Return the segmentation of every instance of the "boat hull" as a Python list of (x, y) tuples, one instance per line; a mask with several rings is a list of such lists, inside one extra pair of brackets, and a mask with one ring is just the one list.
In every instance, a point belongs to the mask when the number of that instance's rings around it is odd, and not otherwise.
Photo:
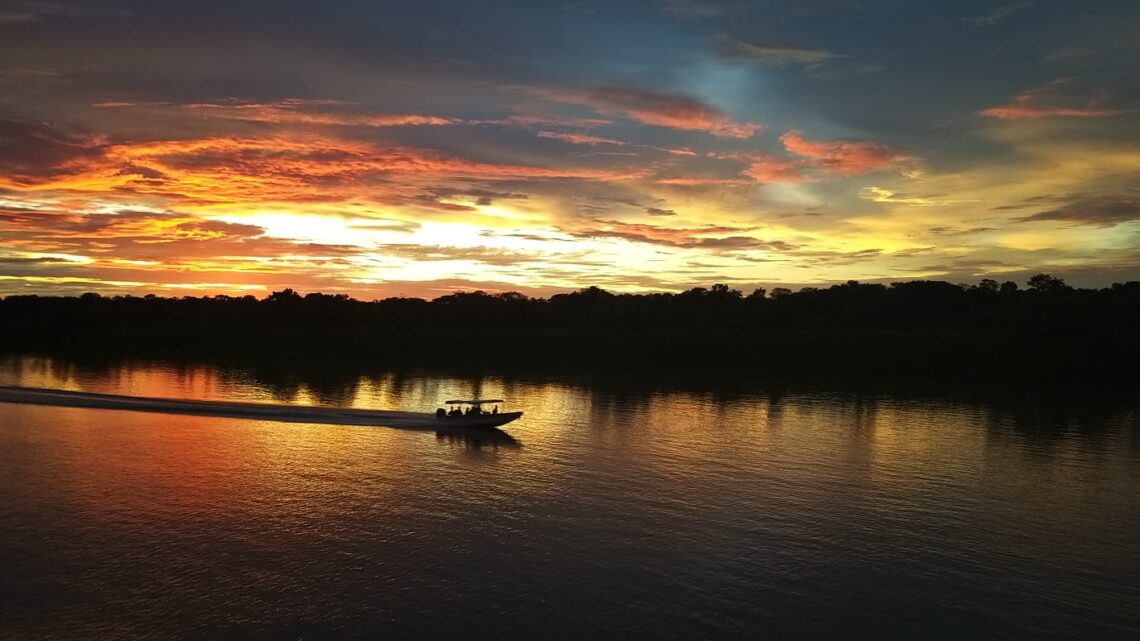
[(484, 414), (476, 416), (452, 416), (436, 417), (437, 425), (448, 427), (481, 428), (492, 428), (500, 426), (515, 420), (522, 416), (523, 412), (507, 412), (496, 414)]

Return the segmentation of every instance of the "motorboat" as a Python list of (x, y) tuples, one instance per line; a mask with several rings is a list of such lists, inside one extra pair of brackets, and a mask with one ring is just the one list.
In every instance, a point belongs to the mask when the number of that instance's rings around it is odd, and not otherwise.
[[(500, 426), (515, 420), (522, 416), (523, 412), (500, 412), (498, 406), (505, 402), (501, 399), (476, 399), (464, 400), (454, 399), (445, 401), (445, 405), (452, 409), (439, 408), (436, 412), (436, 420), (448, 426), (476, 428), (486, 428)], [(492, 409), (488, 411), (485, 407), (494, 405)]]

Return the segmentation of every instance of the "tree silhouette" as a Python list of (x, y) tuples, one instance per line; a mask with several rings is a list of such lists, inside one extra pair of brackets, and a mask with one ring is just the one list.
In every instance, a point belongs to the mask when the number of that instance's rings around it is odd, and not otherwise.
[(297, 292), (290, 288), (283, 289), (284, 290), (271, 293), (266, 299), (267, 302), (274, 303), (296, 303), (303, 299)]
[(77, 297), (10, 296), (0, 300), (0, 350), (185, 358), (286, 358), (290, 362), (390, 364), (563, 367), (584, 369), (643, 367), (708, 372), (740, 369), (775, 377), (913, 378), (1140, 382), (1140, 283), (1134, 281), (1096, 290), (1071, 288), (1060, 278), (1043, 273), (1030, 278), (1026, 292), (1010, 281), (983, 280), (972, 287), (937, 281), (896, 282), (889, 285), (851, 282), (825, 287), (757, 289), (747, 296), (723, 282), (678, 293), (616, 294), (594, 286), (541, 299), (518, 293), (456, 292), (432, 300), (398, 297), (364, 303), (342, 294), (299, 293), (289, 287), (259, 300), (249, 295), (180, 298), (85, 295)]
[(1027, 282), (1028, 288), (1033, 291), (1045, 293), (1054, 293), (1071, 289), (1064, 281), (1063, 279), (1042, 273), (1039, 273), (1029, 278)]

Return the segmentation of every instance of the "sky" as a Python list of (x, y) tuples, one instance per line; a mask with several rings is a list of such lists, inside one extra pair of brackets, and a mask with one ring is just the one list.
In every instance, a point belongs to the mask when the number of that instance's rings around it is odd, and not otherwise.
[(736, 289), (818, 286), (841, 282), (1024, 280), (1041, 271), (1090, 288), (1140, 278), (1140, 3), (1130, 0), (921, 1), (905, 0), (378, 1), (340, 0), (72, 2), (0, 0), (0, 294), (264, 295), (287, 287), (373, 299), (399, 295), (431, 298), (459, 291), (516, 291), (539, 297), (595, 285), (616, 292), (674, 291), (723, 282)]

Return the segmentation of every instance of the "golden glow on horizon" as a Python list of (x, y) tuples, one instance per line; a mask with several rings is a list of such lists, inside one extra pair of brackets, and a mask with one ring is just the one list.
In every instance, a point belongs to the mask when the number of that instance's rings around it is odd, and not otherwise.
[[(1061, 209), (1098, 185), (1110, 191), (1140, 172), (1140, 151), (1125, 144), (1092, 142), (1043, 128), (1041, 121), (988, 120), (979, 131), (994, 143), (1015, 151), (1020, 161), (983, 161), (953, 172), (940, 172), (916, 157), (864, 140), (822, 140), (795, 130), (766, 134), (786, 150), (782, 157), (754, 152), (671, 153), (671, 149), (587, 135), (541, 135), (546, 143), (575, 147), (606, 145), (637, 150), (600, 161), (585, 155), (497, 163), (399, 144), (349, 138), (342, 133), (343, 119), (371, 128), (412, 125), (460, 127), (463, 123), (294, 111), (298, 105), (180, 109), (181, 113), (255, 114), (268, 127), (306, 126), (303, 131), (283, 129), (269, 135), (211, 136), (111, 144), (107, 135), (74, 140), (75, 157), (38, 174), (1, 175), (0, 261), (12, 266), (0, 293), (48, 285), (134, 291), (183, 289), (211, 293), (239, 293), (291, 286), (301, 290), (347, 291), (364, 299), (404, 292), (429, 296), (459, 289), (524, 290), (543, 294), (595, 284), (616, 291), (674, 290), (720, 282), (742, 287), (939, 276), (955, 270), (977, 277), (1045, 266), (1115, 265), (1102, 251), (1128, 252), (1137, 223)], [(569, 101), (579, 105), (632, 97), (590, 95)], [(615, 107), (635, 120), (646, 114)], [(732, 138), (711, 132), (718, 146)], [(1111, 202), (1095, 204), (1114, 216)]]

